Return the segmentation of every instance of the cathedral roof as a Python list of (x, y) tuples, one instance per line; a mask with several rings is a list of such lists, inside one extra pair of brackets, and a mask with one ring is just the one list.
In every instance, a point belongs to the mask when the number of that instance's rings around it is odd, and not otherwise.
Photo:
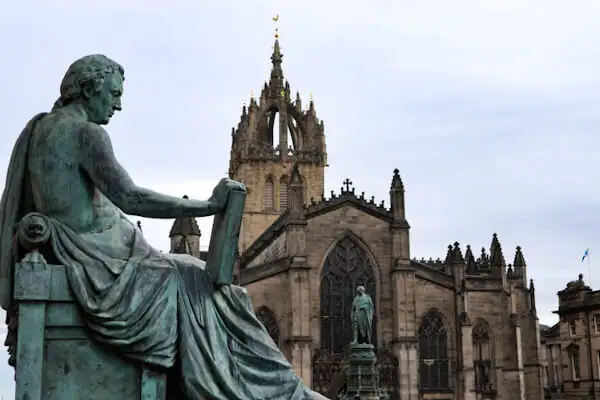
[[(350, 180), (346, 179), (338, 194), (331, 190), (329, 199), (324, 197), (318, 202), (311, 198), (311, 203), (305, 206), (301, 217), (303, 221), (307, 221), (318, 216), (329, 213), (344, 206), (350, 206), (389, 223), (393, 223), (393, 215), (391, 210), (385, 206), (384, 201), (376, 204), (374, 196), (367, 200), (363, 191), (360, 195), (357, 195)], [(293, 215), (286, 211), (258, 237), (255, 241), (242, 255), (242, 265), (246, 264), (259, 254), (276, 238), (280, 235), (288, 224), (297, 222), (298, 215)], [(406, 222), (406, 227), (409, 227)]]
[(369, 199), (366, 198), (364, 192), (357, 196), (354, 188), (341, 188), (340, 193), (330, 192), (330, 198), (323, 198), (318, 202), (312, 199), (310, 204), (305, 207), (305, 214), (307, 219), (328, 213), (343, 206), (351, 205), (359, 210), (378, 218), (392, 223), (393, 217), (391, 210), (385, 206), (385, 202), (376, 203), (374, 196)]
[[(170, 231), (169, 236), (170, 238), (178, 235), (187, 236), (191, 235), (196, 236), (201, 236), (201, 232), (199, 227), (195, 218), (189, 217), (184, 218), (177, 218), (174, 222)], [(187, 196), (183, 196), (184, 200), (188, 198)]]

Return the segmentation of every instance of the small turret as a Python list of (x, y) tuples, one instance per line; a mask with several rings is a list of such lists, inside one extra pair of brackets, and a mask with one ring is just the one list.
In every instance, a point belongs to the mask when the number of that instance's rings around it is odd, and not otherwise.
[[(189, 254), (198, 258), (200, 257), (200, 242), (201, 232), (195, 218), (189, 217), (184, 218), (177, 218), (174, 222), (169, 234), (169, 238), (171, 239), (171, 253), (180, 254)], [(187, 194), (182, 198), (188, 199)]]

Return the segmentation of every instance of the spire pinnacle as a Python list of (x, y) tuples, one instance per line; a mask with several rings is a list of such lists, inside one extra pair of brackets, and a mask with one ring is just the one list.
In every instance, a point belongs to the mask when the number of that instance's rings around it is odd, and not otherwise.
[(504, 266), (505, 262), (501, 246), (496, 233), (494, 233), (492, 239), (490, 250), (490, 265), (499, 267), (500, 266)]
[(275, 38), (275, 43), (273, 47), (273, 53), (271, 57), (272, 65), (270, 84), (272, 85), (274, 82), (278, 87), (277, 92), (280, 92), (283, 87), (283, 72), (281, 67), (283, 54), (282, 55), (280, 49), (279, 40)]
[(515, 267), (524, 267), (527, 265), (526, 264), (522, 250), (520, 246), (518, 246), (517, 245), (516, 250), (514, 261), (513, 263)]
[(461, 264), (465, 262), (458, 242), (454, 242), (454, 248), (452, 254), (452, 263), (455, 264)]
[(279, 17), (279, 13), (276, 16), (272, 18), (276, 26), (275, 31), (275, 40), (273, 48), (273, 53), (271, 57), (272, 65), (271, 78), (271, 82), (275, 81), (279, 81), (279, 85), (283, 87), (283, 73), (281, 67), (282, 59), (283, 55), (281, 53), (279, 41), (279, 31), (278, 27)]
[(393, 176), (391, 184), (391, 189), (393, 190), (395, 189), (404, 190), (403, 184), (401, 178), (399, 174), (399, 168), (398, 170), (397, 168), (393, 170)]

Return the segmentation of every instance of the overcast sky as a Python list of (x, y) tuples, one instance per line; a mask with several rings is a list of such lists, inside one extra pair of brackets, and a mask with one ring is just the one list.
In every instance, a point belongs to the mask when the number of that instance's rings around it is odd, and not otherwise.
[[(275, 14), (279, 14), (284, 74), (306, 102), (312, 92), (318, 114), (325, 122), (330, 167), (326, 173), (326, 191), (339, 190), (342, 180), (349, 176), (357, 189), (386, 202), (393, 168), (399, 168), (406, 187), (407, 216), (412, 227), (411, 252), (414, 257), (443, 257), (449, 242), (489, 247), (492, 233), (497, 231), (508, 262), (512, 262), (515, 246), (522, 245), (530, 277), (536, 281), (538, 313), (543, 324), (555, 323), (556, 292), (582, 271), (589, 282), (587, 263), (579, 262), (585, 249), (590, 247), (592, 268), (600, 264), (600, 181), (595, 177), (600, 166), (600, 113), (599, 74), (600, 2), (592, 0), (488, 0), (484, 1), (330, 0), (276, 1), (106, 0), (97, 3), (68, 0), (22, 0), (0, 10), (0, 40), (3, 56), (0, 65), (0, 104), (2, 128), (0, 139), (0, 174), (4, 174), (12, 144), (28, 119), (35, 113), (48, 110), (58, 95), (60, 81), (69, 63), (89, 53), (103, 53), (123, 64), (126, 70), (124, 109), (109, 126), (117, 156), (138, 183), (175, 195), (207, 197), (215, 182), (227, 172), (231, 127), (238, 123), (242, 104), (253, 90), (257, 94), (269, 73)], [(144, 232), (154, 246), (167, 250), (170, 221), (143, 221)], [(0, 359), (0, 395), (13, 400), (12, 371), (6, 366), (6, 352), (2, 349)], [(204, 233), (209, 231), (210, 221), (200, 222)], [(600, 287), (600, 270), (591, 279)]]

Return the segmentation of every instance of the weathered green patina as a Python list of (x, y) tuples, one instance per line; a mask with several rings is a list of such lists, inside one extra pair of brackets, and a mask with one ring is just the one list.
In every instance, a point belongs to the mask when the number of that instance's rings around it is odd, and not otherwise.
[(378, 373), (376, 365), (377, 360), (372, 342), (372, 323), (374, 315), (374, 305), (371, 297), (367, 294), (364, 286), (359, 286), (355, 289), (357, 293), (353, 302), (351, 314), (351, 318), (353, 323), (353, 340), (350, 344), (347, 356), (346, 383), (346, 392), (341, 396), (345, 400), (363, 399), (368, 400), (382, 400), (378, 388)]
[(351, 344), (372, 344), (372, 323), (374, 315), (374, 306), (371, 297), (366, 292), (365, 288), (362, 286), (357, 286), (357, 294), (353, 301), (351, 316), (353, 327), (353, 340)]
[[(91, 55), (79, 59), (70, 66), (60, 86), (60, 96), (51, 112), (37, 115), (27, 125), (15, 145), (0, 206), (0, 305), (7, 310), (14, 304), (13, 271), (16, 260), (13, 245), (17, 223), (27, 214), (33, 212), (49, 232), (48, 243), (57, 262), (64, 267), (70, 290), (81, 312), (82, 321), (93, 340), (132, 362), (168, 370), (173, 378), (168, 385), (169, 398), (195, 400), (207, 399), (238, 400), (298, 400), (323, 398), (304, 385), (256, 317), (246, 290), (228, 283), (227, 272), (214, 277), (215, 266), (206, 268), (203, 262), (190, 256), (161, 253), (147, 243), (139, 230), (124, 214), (155, 218), (200, 217), (237, 211), (227, 208), (232, 191), (245, 192), (244, 185), (227, 179), (221, 180), (207, 202), (168, 196), (137, 186), (115, 158), (109, 136), (102, 126), (108, 124), (114, 112), (121, 110), (124, 76), (124, 68), (103, 55)], [(236, 240), (216, 244), (230, 248), (218, 250), (220, 263), (235, 251)], [(44, 311), (27, 312), (31, 324), (43, 325)], [(30, 254), (24, 262), (46, 266)], [(113, 398), (107, 381), (107, 398)], [(28, 369), (29, 365), (17, 365), (18, 369)]]

